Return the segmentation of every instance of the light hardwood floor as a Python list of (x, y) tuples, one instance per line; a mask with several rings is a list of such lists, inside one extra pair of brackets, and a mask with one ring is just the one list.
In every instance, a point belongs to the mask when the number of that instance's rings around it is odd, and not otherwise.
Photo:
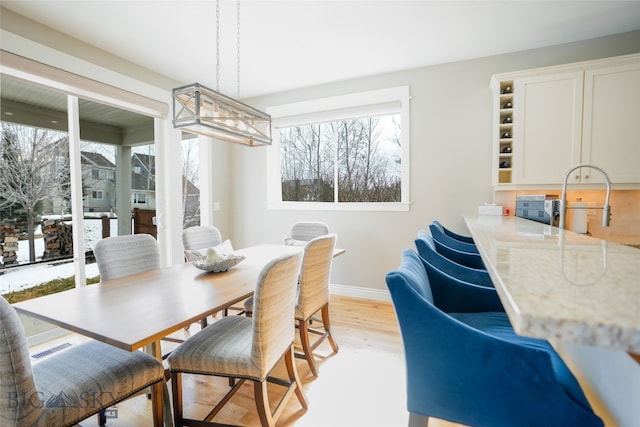
[[(409, 417), (406, 408), (405, 371), (402, 343), (396, 318), (391, 303), (337, 296), (332, 296), (330, 309), (332, 326), (340, 351), (335, 355), (326, 341), (316, 350), (321, 374), (316, 379), (312, 376), (304, 360), (296, 358), (296, 363), (309, 403), (309, 410), (303, 411), (295, 397), (290, 399), (278, 423), (279, 427), (397, 427), (407, 426)], [(203, 417), (228, 388), (227, 379), (198, 376), (185, 376), (183, 380), (185, 409), (186, 416)], [(215, 421), (238, 424), (249, 427), (259, 426), (251, 385), (245, 384)], [(117, 418), (109, 419), (108, 426), (141, 427), (151, 426), (151, 401), (143, 395), (120, 403), (117, 408)], [(437, 419), (431, 419), (428, 427), (465, 427), (461, 425)], [(594, 397), (593, 390), (584, 389), (598, 414), (607, 415)], [(83, 427), (97, 427), (97, 416), (81, 422)], [(57, 341), (69, 342), (80, 341), (85, 338), (74, 336), (66, 336)], [(52, 342), (31, 350), (35, 352), (52, 347), (60, 343)], [(188, 332), (178, 334), (183, 336), (197, 332), (197, 325), (193, 325)], [(608, 416), (604, 416), (605, 425), (615, 425)], [(279, 391), (275, 388), (271, 400), (277, 400)]]
[[(337, 354), (333, 354), (326, 340), (316, 351), (320, 374), (316, 379), (312, 376), (304, 360), (296, 358), (296, 363), (309, 403), (309, 410), (303, 411), (295, 397), (290, 399), (278, 423), (282, 427), (399, 427), (408, 425), (408, 415), (406, 408), (405, 371), (402, 344), (395, 314), (390, 303), (339, 296), (332, 296), (330, 308), (332, 328), (340, 349)], [(213, 403), (229, 388), (227, 379), (185, 375), (183, 382), (184, 390), (185, 414), (196, 417), (203, 416), (213, 407)], [(216, 418), (218, 422), (234, 423), (250, 427), (259, 425), (251, 384), (246, 384)], [(108, 426), (120, 426), (133, 427), (151, 425), (150, 401), (143, 395), (120, 403), (117, 408), (117, 418), (108, 419)], [(429, 427), (455, 427), (460, 425), (437, 420), (430, 420)], [(82, 423), (83, 427), (97, 427), (97, 417), (92, 417)], [(274, 387), (273, 400), (277, 400), (279, 390)], [(187, 334), (197, 332), (197, 325), (193, 325)], [(74, 337), (64, 337), (63, 341), (73, 341)], [(163, 351), (171, 343), (163, 343)]]

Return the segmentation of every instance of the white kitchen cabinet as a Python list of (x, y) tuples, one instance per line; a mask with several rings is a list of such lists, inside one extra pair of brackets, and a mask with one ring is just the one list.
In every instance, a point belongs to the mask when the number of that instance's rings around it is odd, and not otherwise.
[[(494, 168), (493, 183), (498, 186), (541, 185), (560, 185), (567, 170), (582, 163), (591, 163), (606, 170), (614, 184), (640, 184), (640, 54), (628, 56), (493, 76), (492, 87), (495, 93), (494, 146)], [(513, 88), (511, 95), (513, 110), (509, 112), (512, 119), (509, 146), (510, 155), (508, 171), (504, 169), (504, 155), (503, 124), (505, 113), (503, 101), (505, 83)], [(603, 182), (599, 174), (591, 174), (589, 169), (581, 169), (569, 177), (568, 183), (588, 184)]]
[(556, 184), (560, 182), (565, 172), (579, 162), (581, 153), (581, 139), (583, 92), (583, 72), (566, 72), (518, 79), (514, 83), (515, 98), (514, 107), (514, 154), (513, 179), (514, 183), (539, 184)]
[[(582, 149), (582, 163), (592, 163), (603, 168), (608, 173), (612, 183), (640, 183), (640, 61), (634, 63), (598, 68), (585, 71)], [(582, 173), (581, 182), (590, 180)]]

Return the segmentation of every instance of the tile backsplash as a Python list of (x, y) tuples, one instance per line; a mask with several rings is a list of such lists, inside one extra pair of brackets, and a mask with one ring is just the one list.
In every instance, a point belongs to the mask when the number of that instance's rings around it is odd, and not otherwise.
[[(610, 195), (611, 217), (610, 227), (602, 227), (602, 210), (594, 210), (592, 215), (587, 215), (588, 225), (588, 232), (599, 237), (633, 236), (640, 239), (640, 190), (612, 190)], [(547, 194), (561, 196), (561, 190), (519, 190), (517, 191), (495, 191), (494, 200), (495, 204), (502, 205), (505, 209), (509, 209), (510, 215), (515, 215), (515, 201), (517, 195), (528, 194)], [(605, 196), (605, 190), (572, 190), (567, 192), (567, 200), (569, 204), (578, 200), (600, 207), (604, 204)], [(566, 218), (570, 221), (570, 214)]]

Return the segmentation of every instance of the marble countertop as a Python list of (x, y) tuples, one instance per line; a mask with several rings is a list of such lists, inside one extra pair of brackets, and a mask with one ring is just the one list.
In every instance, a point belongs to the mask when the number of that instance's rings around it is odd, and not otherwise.
[(518, 334), (529, 336), (621, 350), (640, 355), (640, 249), (606, 241), (517, 217), (467, 215), (464, 219), (474, 239), (514, 328)]

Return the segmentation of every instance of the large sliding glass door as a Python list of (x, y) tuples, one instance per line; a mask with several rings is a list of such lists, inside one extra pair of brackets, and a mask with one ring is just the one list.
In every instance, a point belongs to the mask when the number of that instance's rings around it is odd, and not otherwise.
[[(152, 117), (92, 101), (74, 98), (52, 88), (7, 75), (2, 75), (2, 139), (3, 167), (0, 176), (0, 224), (16, 223), (16, 232), (10, 233), (13, 228), (4, 227), (5, 234), (18, 234), (20, 251), (4, 251), (0, 261), (9, 268), (14, 264), (35, 264), (47, 261), (61, 263), (74, 259), (82, 261), (84, 257), (74, 256), (74, 252), (90, 254), (96, 241), (105, 236), (131, 232), (132, 178), (132, 147), (142, 144), (154, 146), (154, 121)], [(77, 105), (78, 144), (67, 131), (70, 117), (66, 109), (70, 98)], [(22, 283), (17, 279), (11, 280), (5, 267), (0, 279), (0, 293), (35, 284)], [(55, 279), (58, 274), (50, 270), (47, 274), (22, 274), (37, 280)], [(73, 226), (82, 227), (83, 240), (74, 246), (72, 235)], [(74, 183), (71, 171), (74, 160), (80, 166)], [(70, 192), (75, 184), (78, 194), (74, 201)], [(71, 216), (74, 204), (79, 204), (75, 219)], [(98, 272), (88, 269), (86, 277), (96, 276)], [(147, 193), (143, 196), (152, 201), (155, 195)], [(58, 273), (73, 276), (74, 270)], [(13, 236), (7, 236), (7, 243), (13, 243)], [(154, 179), (148, 173), (146, 179)], [(146, 189), (154, 190), (153, 184)]]

